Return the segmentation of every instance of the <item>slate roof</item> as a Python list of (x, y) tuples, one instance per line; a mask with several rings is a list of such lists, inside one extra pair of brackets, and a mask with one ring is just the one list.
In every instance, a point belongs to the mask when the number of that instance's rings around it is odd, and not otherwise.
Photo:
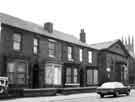
[(116, 40), (104, 42), (93, 44), (90, 45), (90, 47), (95, 49), (100, 50), (106, 49), (113, 45), (114, 44), (120, 40), (118, 39), (116, 39)]
[(86, 47), (90, 47), (89, 48), (91, 47), (87, 44), (82, 42), (74, 36), (69, 34), (64, 33), (56, 30), (53, 30), (53, 34), (52, 32), (51, 34), (47, 32), (44, 28), (44, 27), (34, 23), (20, 19), (16, 17), (14, 17), (10, 15), (2, 13), (0, 13), (0, 22), (4, 23), (5, 24), (19, 28), (25, 30), (37, 33), (38, 34), (39, 34), (50, 37), (56, 39), (64, 41), (78, 45)]

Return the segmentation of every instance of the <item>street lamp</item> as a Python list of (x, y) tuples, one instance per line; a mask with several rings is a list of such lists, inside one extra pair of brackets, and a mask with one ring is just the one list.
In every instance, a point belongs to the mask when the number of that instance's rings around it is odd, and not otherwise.
[(108, 79), (110, 79), (110, 76), (111, 68), (109, 67), (106, 68)]

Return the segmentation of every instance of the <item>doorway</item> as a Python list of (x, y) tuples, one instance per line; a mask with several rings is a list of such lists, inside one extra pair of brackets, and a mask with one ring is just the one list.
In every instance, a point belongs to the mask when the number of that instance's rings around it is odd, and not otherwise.
[(33, 67), (33, 71), (32, 84), (32, 88), (39, 88), (39, 65), (37, 64), (36, 63)]

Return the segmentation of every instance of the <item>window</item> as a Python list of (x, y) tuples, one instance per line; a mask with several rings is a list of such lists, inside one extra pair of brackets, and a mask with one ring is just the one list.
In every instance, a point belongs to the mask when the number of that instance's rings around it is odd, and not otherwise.
[(77, 83), (78, 83), (78, 69), (76, 68), (67, 67), (66, 70), (66, 84)]
[(80, 56), (80, 62), (82, 62), (83, 58), (83, 51), (80, 47), (80, 52), (79, 50)]
[(21, 48), (21, 34), (16, 33), (14, 34), (13, 35), (13, 48), (14, 50), (18, 50), (18, 52)]
[(40, 41), (36, 38), (34, 38), (33, 41), (33, 52), (34, 54), (38, 54), (39, 42)]
[(62, 82), (61, 78), (62, 74), (61, 70), (62, 72), (62, 66), (58, 64), (48, 63), (47, 65), (46, 63), (45, 70), (45, 84), (52, 85), (61, 85), (61, 80)]
[(74, 78), (73, 82), (76, 83), (78, 82), (78, 72), (77, 68), (74, 68), (73, 71), (74, 75), (73, 73), (74, 76), (72, 77)]
[(92, 63), (92, 52), (90, 51), (88, 51), (88, 62), (91, 63)]
[(89, 85), (98, 84), (98, 73), (97, 69), (88, 69), (87, 72), (87, 84)]
[(88, 69), (90, 70), (87, 70), (87, 83), (88, 85), (92, 84), (93, 79), (92, 81), (93, 78), (92, 75), (92, 70)]
[(55, 57), (56, 55), (56, 42), (53, 40), (49, 40), (49, 46), (48, 44), (49, 48), (49, 57)]
[(70, 46), (68, 46), (68, 59), (69, 61), (73, 61), (73, 48)]
[(98, 84), (98, 71), (96, 70), (92, 70), (94, 71), (93, 80), (93, 84)]
[(25, 63), (21, 62), (10, 62), (10, 64), (9, 62), (7, 66), (8, 74), (7, 72), (9, 80), (9, 84), (25, 84), (26, 82), (27, 71), (27, 67)]
[(66, 83), (71, 83), (71, 68), (67, 68), (66, 71)]

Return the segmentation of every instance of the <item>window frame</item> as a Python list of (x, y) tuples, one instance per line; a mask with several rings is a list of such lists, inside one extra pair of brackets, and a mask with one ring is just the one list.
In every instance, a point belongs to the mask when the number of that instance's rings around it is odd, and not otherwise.
[(80, 48), (79, 51), (79, 58), (80, 62), (83, 62), (83, 48)]
[[(16, 61), (8, 61), (7, 64), (7, 76), (10, 75), (13, 77), (13, 81), (10, 82), (9, 80), (9, 84), (13, 85), (14, 84), (20, 85), (24, 85), (28, 84), (28, 63), (24, 61), (18, 61), (14, 60)], [(17, 72), (17, 69), (20, 64), (24, 64), (24, 72)], [(11, 72), (9, 71), (10, 67), (9, 69), (9, 64), (14, 64), (14, 71)], [(24, 79), (24, 83), (19, 83), (18, 84), (17, 79)], [(17, 77), (21, 74), (25, 75), (24, 76), (24, 78), (19, 78)], [(17, 74), (18, 74), (18, 75), (17, 76)]]
[[(79, 69), (76, 67), (66, 67), (66, 70), (65, 75), (66, 73), (65, 77), (66, 75), (65, 81), (65, 85), (75, 84), (79, 84)], [(68, 75), (70, 78), (70, 82), (67, 82), (67, 78), (68, 80), (67, 75), (67, 69), (70, 69), (71, 73), (70, 72), (70, 76)], [(76, 77), (74, 72), (75, 71), (76, 68), (77, 72)], [(77, 78), (77, 79), (75, 83), (75, 78)]]
[[(23, 38), (22, 34), (18, 32), (14, 32), (12, 36), (12, 46), (13, 50), (17, 51), (21, 51), (22, 50), (22, 46)], [(20, 41), (17, 41), (14, 36), (16, 35), (20, 37)], [(18, 44), (19, 44), (19, 49), (16, 49), (14, 45), (15, 43)]]
[[(67, 46), (67, 57), (68, 61), (73, 61), (74, 60), (73, 57), (73, 46)], [(71, 50), (68, 49), (71, 48)], [(72, 58), (69, 57), (70, 55), (71, 57)]]
[[(44, 69), (45, 68), (44, 72), (45, 70), (44, 79), (44, 84), (49, 85), (62, 85), (62, 65), (60, 64), (49, 63), (45, 64), (45, 65)], [(60, 76), (59, 76), (56, 78), (60, 77), (60, 81), (57, 81), (61, 83), (54, 83), (57, 82), (53, 80), (55, 80), (56, 70), (54, 69), (57, 69), (57, 72), (60, 68), (60, 74), (61, 72)], [(50, 76), (48, 77), (46, 76), (50, 74), (46, 72), (48, 72), (48, 68), (51, 73), (51, 77)], [(53, 79), (48, 79), (51, 78), (52, 78)], [(50, 67), (51, 67), (51, 68), (50, 69)], [(58, 75), (58, 74), (57, 73), (57, 75)]]
[(88, 63), (92, 63), (92, 54), (93, 52), (89, 50), (88, 53)]
[[(51, 57), (55, 58), (56, 56), (56, 41), (52, 39), (48, 39), (48, 56)], [(54, 47), (52, 48), (51, 49), (50, 44), (53, 44)], [(53, 55), (52, 53), (53, 51)]]
[[(98, 84), (98, 75), (99, 77), (98, 73), (98, 69), (94, 68), (95, 69), (90, 68), (89, 67), (86, 71), (86, 84), (89, 85), (97, 85)], [(90, 69), (91, 70), (91, 74), (93, 75), (90, 76), (92, 77), (91, 80), (92, 78), (91, 83), (88, 83), (88, 74), (90, 74), (90, 73), (87, 73)], [(97, 82), (95, 82), (95, 70), (97, 72), (96, 74), (97, 76), (96, 75), (96, 80)]]
[[(36, 37), (34, 37), (33, 40), (33, 51), (32, 51), (34, 55), (38, 55), (39, 51), (39, 41), (40, 39)], [(34, 41), (35, 40), (37, 40), (37, 44), (35, 46)], [(36, 48), (37, 52), (34, 52), (34, 48)]]

